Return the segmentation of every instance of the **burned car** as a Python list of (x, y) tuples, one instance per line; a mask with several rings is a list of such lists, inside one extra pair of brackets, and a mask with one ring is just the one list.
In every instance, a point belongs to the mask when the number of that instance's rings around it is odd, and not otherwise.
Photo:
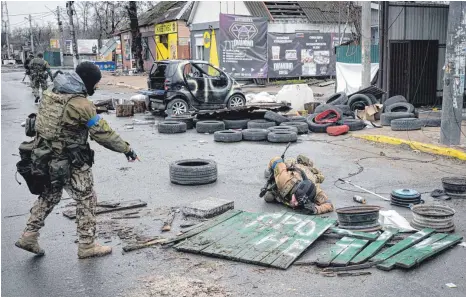
[(149, 110), (154, 111), (166, 111), (168, 115), (175, 114), (177, 115), (186, 113), (190, 110), (210, 110), (246, 106), (246, 99), (239, 86), (234, 79), (224, 72), (210, 64), (204, 61), (182, 60), (167, 60), (165, 61), (158, 61), (154, 63), (150, 71), (148, 79), (148, 86), (149, 90), (139, 91), (143, 94), (149, 96)]

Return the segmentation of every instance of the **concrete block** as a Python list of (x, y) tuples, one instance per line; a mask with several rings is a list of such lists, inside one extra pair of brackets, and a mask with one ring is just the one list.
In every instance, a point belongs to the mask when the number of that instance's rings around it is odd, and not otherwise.
[(182, 207), (182, 211), (185, 216), (192, 216), (200, 218), (210, 218), (221, 214), (231, 209), (234, 209), (234, 202), (228, 200), (210, 197), (210, 198), (205, 199), (198, 201), (193, 202), (186, 206)]

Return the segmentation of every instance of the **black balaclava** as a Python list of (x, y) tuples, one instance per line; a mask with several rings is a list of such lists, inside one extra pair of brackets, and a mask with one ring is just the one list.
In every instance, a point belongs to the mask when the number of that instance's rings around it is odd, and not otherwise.
[(87, 91), (88, 95), (91, 96), (94, 94), (96, 84), (100, 81), (102, 76), (101, 75), (100, 69), (96, 65), (91, 62), (85, 62), (80, 63), (77, 67), (75, 71), (80, 77), (84, 83)]

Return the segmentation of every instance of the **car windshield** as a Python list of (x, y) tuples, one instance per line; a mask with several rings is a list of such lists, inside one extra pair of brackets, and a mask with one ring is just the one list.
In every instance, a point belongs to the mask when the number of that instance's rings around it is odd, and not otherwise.
[(194, 64), (195, 67), (201, 70), (203, 76), (218, 77), (222, 76), (221, 75), (221, 73), (216, 69), (212, 66), (208, 64), (198, 63), (199, 64)]

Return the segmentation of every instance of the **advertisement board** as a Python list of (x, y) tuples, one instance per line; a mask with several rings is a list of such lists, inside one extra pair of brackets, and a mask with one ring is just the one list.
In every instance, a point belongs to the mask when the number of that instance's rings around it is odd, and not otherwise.
[(81, 54), (97, 54), (98, 52), (98, 40), (96, 39), (78, 39), (77, 42), (78, 53)]
[(219, 34), (218, 39), (219, 49), (220, 67), (227, 73), (236, 78), (267, 78), (267, 18), (221, 14), (220, 15)]
[(50, 48), (55, 49), (60, 48), (60, 43), (58, 39), (50, 39)]
[[(330, 33), (296, 32), (294, 33), (268, 33), (268, 77), (273, 78), (288, 77), (311, 76), (326, 76), (335, 75), (335, 56), (333, 48), (338, 42), (338, 34)], [(349, 40), (349, 36), (344, 36), (343, 41)]]

